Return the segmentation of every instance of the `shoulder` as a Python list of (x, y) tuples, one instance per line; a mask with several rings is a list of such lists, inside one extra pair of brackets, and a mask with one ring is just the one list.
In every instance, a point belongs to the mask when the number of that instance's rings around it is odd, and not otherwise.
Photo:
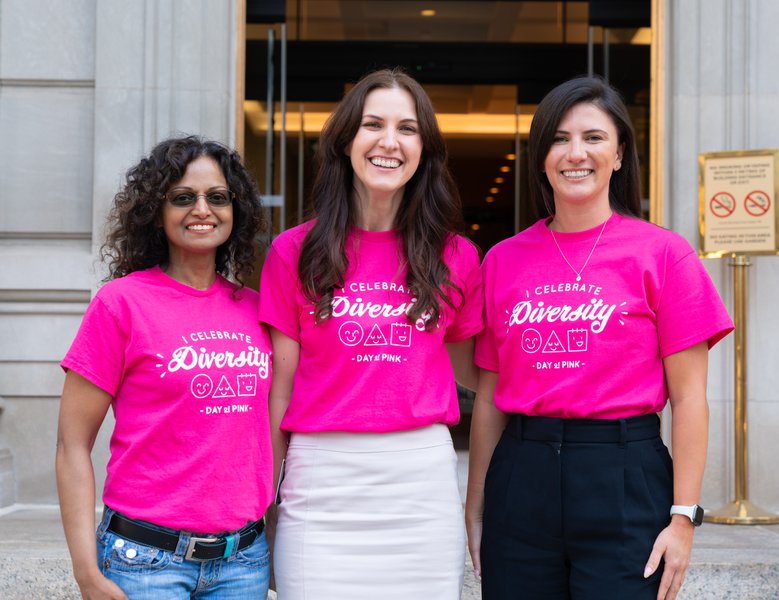
[(516, 260), (518, 256), (526, 252), (538, 250), (538, 243), (542, 238), (543, 232), (546, 228), (545, 224), (545, 220), (540, 220), (522, 231), (514, 235), (499, 242), (488, 251), (484, 260), (486, 264), (504, 259), (511, 260)]
[(653, 254), (666, 256), (670, 261), (675, 262), (688, 255), (696, 255), (695, 251), (689, 241), (679, 234), (664, 227), (633, 217), (619, 215), (619, 221), (618, 230), (621, 237), (632, 241), (633, 246), (638, 240), (640, 248)]
[(297, 226), (286, 230), (280, 234), (273, 240), (272, 247), (277, 251), (286, 254), (292, 251), (299, 251), (307, 235), (314, 225), (315, 220), (310, 220)]
[(231, 302), (240, 303), (256, 304), (259, 299), (259, 293), (251, 287), (241, 286), (237, 283), (229, 280), (221, 275), (218, 275), (221, 287), (221, 294), (223, 298)]
[(469, 239), (462, 235), (456, 234), (452, 234), (446, 242), (444, 250), (444, 255), (447, 262), (452, 261), (471, 263), (475, 261), (477, 264), (480, 262), (481, 252), (478, 246)]
[(149, 269), (134, 272), (122, 277), (108, 281), (98, 289), (95, 297), (105, 302), (112, 302), (116, 300), (127, 296), (151, 286), (162, 284), (161, 271), (158, 265)]

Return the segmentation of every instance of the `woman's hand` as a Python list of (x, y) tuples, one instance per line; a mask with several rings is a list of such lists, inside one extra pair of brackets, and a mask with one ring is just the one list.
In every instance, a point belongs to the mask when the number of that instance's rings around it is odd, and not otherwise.
[(689, 565), (693, 541), (694, 526), (686, 516), (676, 514), (669, 525), (660, 533), (655, 542), (644, 572), (644, 578), (649, 577), (657, 570), (661, 559), (664, 559), (664, 568), (657, 598), (659, 600), (675, 600), (684, 580)]
[(74, 575), (85, 599), (127, 599), (120, 589), (100, 573), (96, 556), (95, 519), (96, 494), (94, 472), (91, 460), (91, 453), (97, 434), (111, 403), (110, 395), (71, 369), (66, 375), (60, 406), (55, 464), (63, 527), (73, 566)]
[[(663, 361), (672, 413), (672, 443), (674, 470), (674, 504), (691, 505), (699, 502), (708, 441), (708, 407), (706, 396), (708, 345), (705, 341), (696, 345), (665, 357)], [(675, 600), (684, 580), (690, 559), (693, 540), (694, 527), (690, 519), (682, 515), (674, 515), (670, 523), (657, 537), (645, 569), (645, 578), (656, 571), (662, 558), (665, 563), (657, 598), (659, 600)]]
[(480, 558), (481, 542), (483, 527), (483, 510), (478, 510), (471, 506), (466, 506), (465, 519), (468, 545), (468, 549), (472, 560), (474, 572), (477, 577), (481, 577), (481, 563)]
[(470, 436), (469, 467), (465, 516), (468, 545), (476, 576), (481, 577), (482, 570), (480, 557), (483, 526), (484, 496), (484, 487), (487, 470), (495, 448), (508, 420), (508, 416), (495, 408), (493, 401), (494, 392), (497, 381), (497, 373), (481, 370), (479, 377), (472, 418)]
[(77, 579), (82, 598), (85, 600), (128, 600), (127, 596), (115, 583), (104, 576), (96, 568), (87, 578)]

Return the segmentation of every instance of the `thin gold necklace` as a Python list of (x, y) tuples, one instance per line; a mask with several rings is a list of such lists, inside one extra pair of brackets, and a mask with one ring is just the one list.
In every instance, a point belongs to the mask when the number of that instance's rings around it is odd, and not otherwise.
[(554, 231), (549, 227), (548, 229), (557, 248), (561, 256), (571, 269), (576, 275), (576, 280), (577, 282), (581, 281), (581, 274), (585, 269), (597, 246), (605, 229), (606, 223), (608, 222), (608, 218), (603, 224), (596, 240), (582, 267), (577, 271), (566, 257), (561, 248), (554, 234)]

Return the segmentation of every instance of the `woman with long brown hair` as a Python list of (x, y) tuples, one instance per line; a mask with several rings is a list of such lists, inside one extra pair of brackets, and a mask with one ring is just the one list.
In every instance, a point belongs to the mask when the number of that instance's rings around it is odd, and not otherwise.
[(275, 575), (280, 600), (407, 597), (454, 600), (460, 597), (464, 560), (464, 534), (452, 439), (447, 428), (459, 419), (455, 377), (467, 386), (474, 387), (473, 336), (482, 328), (479, 259), (475, 246), (456, 234), (460, 224), (459, 196), (446, 166), (446, 152), (429, 97), (415, 80), (397, 69), (370, 72), (347, 93), (326, 124), (318, 143), (319, 168), (313, 188), (314, 219), (277, 237), (269, 253), (262, 274), (260, 318), (272, 328), (274, 375), (270, 405), (277, 478), (282, 478), (274, 554)]

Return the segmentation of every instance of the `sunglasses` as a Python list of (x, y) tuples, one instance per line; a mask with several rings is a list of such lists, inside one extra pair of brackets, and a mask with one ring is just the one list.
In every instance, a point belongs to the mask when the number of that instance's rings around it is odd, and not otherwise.
[(203, 194), (198, 194), (190, 190), (172, 190), (165, 194), (165, 198), (170, 205), (179, 208), (190, 208), (194, 206), (200, 196), (204, 196), (209, 206), (217, 208), (227, 207), (234, 201), (235, 194), (229, 190), (225, 189), (216, 189)]

